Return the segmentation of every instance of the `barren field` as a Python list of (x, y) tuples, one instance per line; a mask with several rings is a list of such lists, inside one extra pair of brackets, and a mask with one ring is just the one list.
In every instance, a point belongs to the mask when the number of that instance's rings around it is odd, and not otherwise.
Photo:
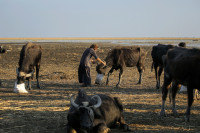
[[(33, 90), (28, 90), (29, 94), (19, 94), (13, 93), (14, 82), (16, 79), (16, 69), (18, 66), (19, 55), (22, 45), (18, 44), (1, 44), (6, 48), (10, 50), (6, 53), (1, 55), (0, 72), (1, 87), (0, 85), (0, 132), (3, 133), (56, 133), (66, 133), (67, 115), (70, 104), (69, 99), (72, 94), (76, 94), (81, 87), (78, 81), (78, 67), (81, 56), (84, 50), (92, 44), (90, 43), (40, 43), (43, 49), (42, 62), (40, 72), (40, 82), (43, 89), (38, 89), (36, 86), (36, 80), (33, 81)], [(110, 78), (110, 82), (108, 86), (104, 84), (100, 85), (94, 85), (85, 89), (88, 94), (108, 94), (108, 95), (120, 97), (124, 106), (124, 114), (126, 122), (128, 123), (134, 133), (153, 132), (161, 132), (165, 133), (174, 132), (200, 132), (200, 110), (199, 101), (195, 100), (192, 107), (190, 122), (184, 122), (183, 118), (187, 105), (187, 98), (186, 94), (177, 94), (177, 109), (179, 113), (179, 117), (172, 116), (171, 105), (168, 98), (166, 104), (166, 109), (167, 117), (161, 118), (159, 115), (161, 107), (161, 89), (157, 91), (155, 87), (156, 83), (154, 72), (151, 72), (151, 66), (152, 60), (150, 54), (152, 46), (142, 46), (148, 52), (145, 64), (146, 69), (143, 75), (143, 80), (141, 85), (137, 85), (139, 74), (136, 68), (126, 68), (122, 77), (121, 88), (114, 88), (118, 80), (118, 72), (114, 71)], [(106, 43), (97, 43), (100, 48), (97, 53), (100, 58), (104, 59), (108, 51), (117, 45)], [(95, 63), (92, 67), (92, 83), (94, 84), (95, 76), (96, 78)], [(120, 133), (123, 131), (115, 127), (115, 129), (111, 129), (111, 133)], [(161, 85), (163, 81), (163, 75), (162, 73)]]

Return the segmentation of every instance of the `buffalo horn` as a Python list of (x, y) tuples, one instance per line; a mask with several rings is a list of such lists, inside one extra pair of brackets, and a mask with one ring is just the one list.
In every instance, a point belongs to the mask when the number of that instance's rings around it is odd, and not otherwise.
[(70, 101), (71, 105), (75, 107), (76, 108), (80, 107), (78, 106), (80, 105), (76, 104), (73, 97), (75, 96), (73, 94), (70, 99)]
[(95, 95), (90, 99), (97, 98), (97, 104), (93, 105), (95, 109), (101, 106), (102, 102), (101, 98), (97, 95)]

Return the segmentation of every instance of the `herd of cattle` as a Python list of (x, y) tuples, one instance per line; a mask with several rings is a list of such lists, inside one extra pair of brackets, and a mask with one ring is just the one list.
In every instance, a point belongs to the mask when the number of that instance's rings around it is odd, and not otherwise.
[[(160, 115), (162, 116), (166, 116), (165, 111), (165, 102), (169, 90), (171, 96), (172, 102), (172, 110), (174, 115), (178, 115), (176, 108), (175, 99), (177, 93), (181, 85), (187, 86), (188, 101), (188, 105), (185, 116), (185, 120), (189, 122), (190, 114), (190, 109), (194, 100), (193, 91), (195, 89), (200, 89), (200, 49), (192, 48), (186, 48), (185, 43), (180, 43), (178, 46), (158, 44), (158, 45), (152, 47), (151, 54), (153, 62), (151, 67), (155, 69), (156, 84), (156, 88), (159, 89), (160, 87), (160, 77), (164, 68), (164, 82), (162, 86), (162, 105)], [(67, 132), (70, 133), (76, 132), (81, 133), (93, 132), (96, 133), (105, 133), (109, 132), (109, 127), (111, 127), (118, 123), (120, 124), (120, 127), (126, 131), (130, 131), (129, 126), (125, 122), (123, 115), (123, 108), (122, 103), (119, 98), (107, 96), (108, 95), (97, 95), (91, 96), (87, 95), (84, 89), (80, 89), (75, 100), (73, 95), (70, 100), (71, 106), (69, 110), (68, 117)], [(97, 73), (105, 75), (107, 72), (107, 68), (111, 68), (108, 72), (107, 76), (106, 85), (109, 83), (109, 76), (112, 74), (113, 70), (120, 70), (119, 75), (119, 80), (116, 87), (119, 87), (124, 68), (127, 67), (132, 67), (136, 66), (140, 75), (139, 79), (138, 84), (141, 84), (142, 80), (142, 74), (145, 68), (144, 66), (145, 60), (147, 53), (142, 48), (133, 46), (125, 46), (123, 47), (117, 47), (111, 50), (107, 55), (105, 59), (107, 66), (103, 66), (102, 64), (97, 64), (96, 69)], [(21, 84), (26, 80), (28, 80), (28, 89), (31, 89), (31, 82), (30, 82), (33, 78), (34, 71), (36, 70), (37, 87), (40, 88), (38, 77), (39, 73), (41, 57), (42, 53), (41, 46), (33, 43), (29, 43), (24, 45), (20, 53), (19, 67), (17, 70), (17, 84)], [(96, 84), (100, 84), (102, 80), (96, 80)], [(159, 71), (156, 70), (159, 66)]]

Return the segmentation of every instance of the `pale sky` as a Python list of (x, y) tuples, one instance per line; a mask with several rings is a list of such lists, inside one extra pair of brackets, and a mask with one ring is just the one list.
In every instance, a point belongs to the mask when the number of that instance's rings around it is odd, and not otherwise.
[(200, 0), (0, 0), (0, 38), (5, 37), (200, 37)]

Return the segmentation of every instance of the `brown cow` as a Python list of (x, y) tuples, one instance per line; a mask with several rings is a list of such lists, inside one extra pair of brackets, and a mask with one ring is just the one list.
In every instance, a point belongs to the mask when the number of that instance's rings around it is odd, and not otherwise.
[[(119, 76), (119, 80), (116, 86), (117, 87), (119, 87), (120, 83), (120, 80), (123, 73), (124, 68), (127, 67), (132, 67), (136, 66), (140, 74), (140, 75), (139, 79), (138, 84), (141, 84), (142, 78), (142, 74), (145, 68), (144, 69), (144, 64), (146, 56), (147, 53), (142, 49), (140, 47), (130, 46), (126, 46), (122, 47), (117, 47), (111, 50), (108, 54), (105, 60), (107, 65), (107, 66), (104, 67), (103, 64), (101, 64), (97, 65), (96, 70), (99, 73), (97, 74), (101, 74), (105, 75), (107, 67), (111, 67), (110, 71), (108, 73), (106, 84), (106, 86), (109, 82), (109, 77), (112, 73), (114, 69), (116, 70), (120, 69)], [(98, 80), (100, 79), (97, 78), (95, 83), (100, 84), (100, 83), (102, 79)], [(98, 75), (97, 76), (98, 78)]]
[(19, 84), (24, 83), (27, 78), (28, 82), (28, 89), (32, 90), (31, 89), (31, 84), (30, 80), (33, 79), (33, 74), (35, 70), (35, 66), (36, 67), (36, 71), (37, 87), (40, 88), (39, 81), (38, 79), (40, 66), (42, 51), (41, 46), (37, 44), (31, 43), (30, 42), (23, 46), (23, 47), (20, 53), (19, 66), (19, 68), (17, 70), (17, 84)]

